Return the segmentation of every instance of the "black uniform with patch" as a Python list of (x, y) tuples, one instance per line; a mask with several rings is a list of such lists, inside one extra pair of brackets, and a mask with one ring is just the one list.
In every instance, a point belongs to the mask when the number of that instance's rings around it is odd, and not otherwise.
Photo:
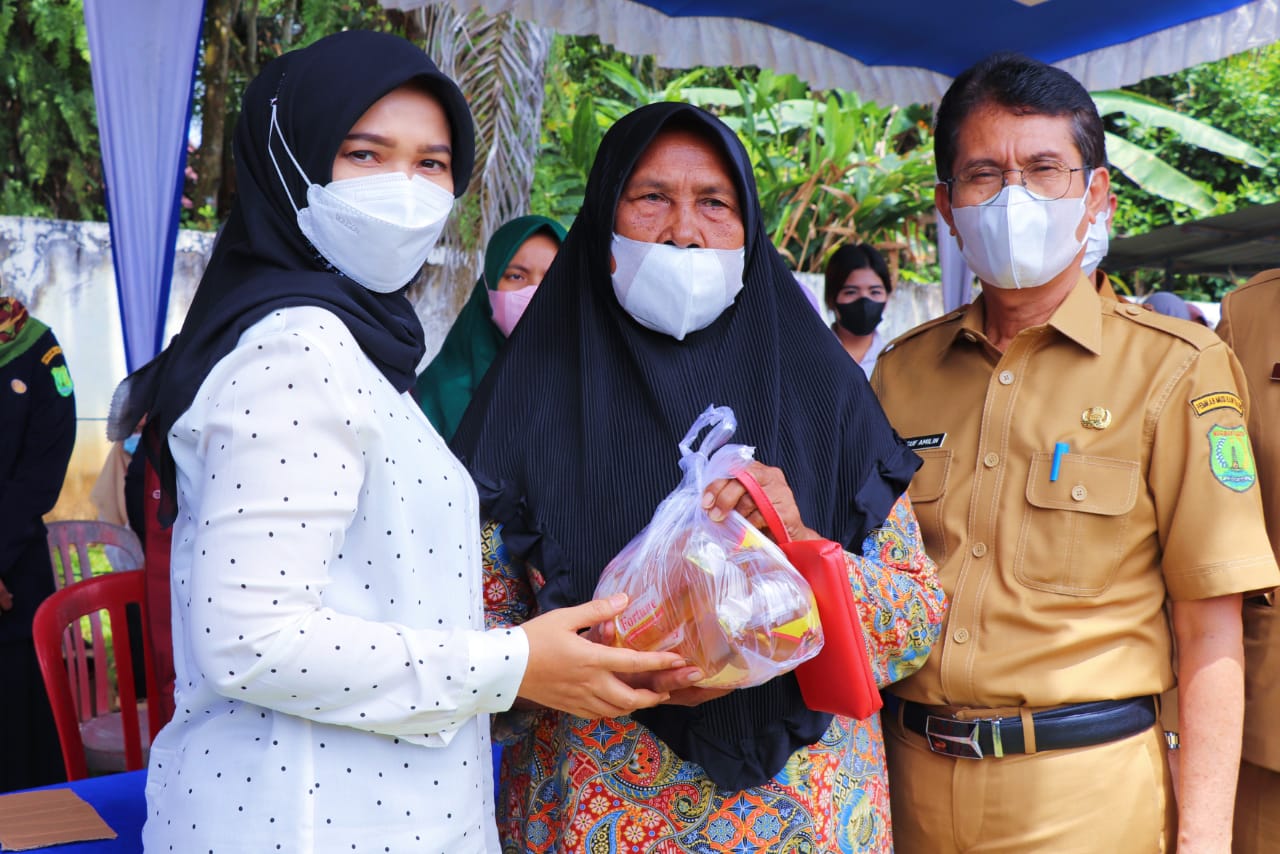
[(55, 590), (43, 518), (59, 496), (75, 440), (76, 422), (74, 395), (65, 359), (52, 331), (46, 330), (29, 348), (0, 367), (0, 521), (0, 578), (13, 597), (13, 609), (0, 612), (0, 682), (3, 686), (0, 704), (0, 732), (5, 745), (0, 764), (0, 792), (63, 780), (61, 756), (31, 643), (31, 624), (37, 606)]

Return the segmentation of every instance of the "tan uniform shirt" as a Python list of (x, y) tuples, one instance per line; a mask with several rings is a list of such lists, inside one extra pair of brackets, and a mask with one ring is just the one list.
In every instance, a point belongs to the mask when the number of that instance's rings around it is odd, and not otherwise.
[[(1002, 355), (983, 335), (983, 300), (907, 333), (882, 354), (872, 383), (892, 424), (925, 461), (909, 488), (930, 555), (936, 560), (951, 605), (943, 635), (921, 672), (894, 686), (895, 693), (917, 702), (982, 707), (1043, 706), (1162, 693), (1174, 684), (1165, 600), (1203, 598), (1275, 586), (1280, 579), (1263, 527), (1256, 475), (1243, 422), (1240, 366), (1216, 335), (1201, 327), (1101, 297), (1084, 276), (1047, 324), (1020, 332)], [(1067, 445), (1054, 472), (1055, 444)]]
[[(1234, 350), (1244, 368), (1250, 391), (1248, 425), (1258, 464), (1261, 492), (1272, 549), (1280, 560), (1280, 269), (1259, 274), (1224, 299), (1218, 333)], [(1280, 689), (1280, 616), (1274, 603), (1250, 602), (1245, 608), (1246, 684), (1246, 708), (1243, 756), (1250, 761), (1280, 772)]]

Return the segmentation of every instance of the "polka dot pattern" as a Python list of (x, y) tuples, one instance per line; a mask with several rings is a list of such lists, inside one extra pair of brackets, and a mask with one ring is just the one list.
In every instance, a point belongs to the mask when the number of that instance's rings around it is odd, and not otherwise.
[(515, 696), (528, 654), (523, 632), (483, 631), (478, 509), (474, 486), (408, 395), (396, 394), (335, 317), (319, 308), (299, 307), (277, 311), (255, 324), (211, 372), (171, 435), (182, 509), (175, 527), (172, 575), (177, 714), (152, 745), (145, 845), (154, 851), (489, 851), (494, 845), (487, 713), (505, 710)]

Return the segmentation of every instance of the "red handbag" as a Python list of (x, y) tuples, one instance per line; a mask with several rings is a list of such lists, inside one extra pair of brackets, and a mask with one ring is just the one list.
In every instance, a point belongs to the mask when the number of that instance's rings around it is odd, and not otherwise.
[(795, 671), (805, 703), (810, 709), (860, 719), (866, 718), (878, 711), (883, 704), (866, 649), (863, 626), (851, 587), (843, 548), (838, 543), (824, 539), (792, 541), (774, 506), (752, 475), (744, 471), (735, 476), (752, 497), (783, 553), (809, 584), (813, 591), (824, 636), (824, 645), (818, 655), (800, 664)]

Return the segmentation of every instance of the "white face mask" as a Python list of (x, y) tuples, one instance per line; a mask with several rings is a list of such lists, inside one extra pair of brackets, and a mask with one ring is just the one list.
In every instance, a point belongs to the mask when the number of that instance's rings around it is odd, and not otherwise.
[(537, 290), (538, 285), (531, 285), (512, 291), (488, 290), (488, 295), (491, 307), (493, 323), (500, 329), (504, 336), (509, 337), (525, 311)]
[(709, 325), (732, 304), (743, 286), (742, 278), (745, 262), (745, 247), (731, 250), (705, 249), (685, 249), (670, 245), (635, 241), (614, 233), (611, 248), (615, 269), (612, 277), (613, 287), (619, 303), (642, 326), (682, 340), (688, 333), (702, 329)]
[(1021, 184), (1006, 185), (992, 201), (983, 204), (951, 209), (955, 228), (962, 242), (961, 250), (967, 264), (980, 280), (996, 287), (1009, 289), (1035, 287), (1045, 284), (1066, 269), (1079, 252), (1085, 241), (1075, 236), (1086, 211), (1086, 196), (1046, 201), (1036, 199)]
[[(296, 214), (299, 228), (325, 260), (350, 278), (373, 292), (391, 293), (407, 285), (421, 269), (442, 232), (455, 198), (451, 192), (419, 175), (409, 176), (397, 171), (336, 181), (324, 186), (312, 183), (287, 147), (281, 133), (281, 144), (307, 185), (307, 206), (298, 210), (272, 152), (271, 158)], [(273, 104), (272, 129), (280, 133)]]
[(1097, 268), (1109, 250), (1109, 234), (1108, 223), (1110, 216), (1109, 210), (1104, 208), (1099, 214), (1095, 222), (1090, 224), (1086, 235), (1085, 251), (1082, 262), (1082, 272), (1087, 276), (1091, 276)]

